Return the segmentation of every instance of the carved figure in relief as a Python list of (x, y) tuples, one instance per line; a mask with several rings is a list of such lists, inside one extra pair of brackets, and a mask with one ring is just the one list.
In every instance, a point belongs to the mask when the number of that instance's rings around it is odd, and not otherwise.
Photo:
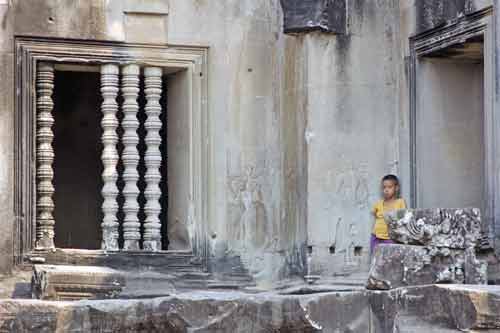
[(228, 217), (230, 221), (228, 230), (229, 238), (234, 240), (234, 244), (242, 245), (241, 241), (243, 240), (241, 236), (245, 234), (245, 231), (241, 225), (240, 227), (240, 220), (243, 213), (244, 209), (243, 203), (241, 199), (241, 194), (244, 189), (245, 183), (239, 178), (230, 179), (229, 188), (228, 204), (230, 207), (228, 213)]
[(355, 259), (354, 255), (355, 251), (355, 243), (354, 239), (356, 238), (357, 232), (357, 231), (354, 224), (350, 224), (349, 229), (349, 237), (350, 241), (344, 256), (344, 262), (343, 271), (346, 272), (351, 272), (355, 270), (359, 265), (359, 261)]
[(234, 238), (235, 244), (243, 248), (252, 247), (256, 248), (265, 247), (270, 239), (267, 230), (267, 225), (268, 221), (266, 208), (262, 196), (261, 185), (254, 166), (248, 166), (245, 171), (245, 175), (233, 179), (230, 184), (230, 188), (231, 196), (230, 201), (233, 211), (239, 212), (239, 217), (235, 216), (232, 217), (233, 227), (230, 233)]
[(369, 195), (367, 174), (368, 174), (366, 165), (363, 163), (357, 166), (352, 165), (338, 173), (336, 183), (336, 193), (346, 199), (353, 200), (357, 203), (363, 202), (362, 203), (367, 204), (368, 196)]
[[(341, 155), (339, 159), (342, 165), (329, 171), (327, 180), (325, 182), (324, 186), (328, 194), (327, 200), (324, 201), (323, 209), (332, 217), (332, 226), (330, 239), (334, 239), (336, 253), (347, 253), (358, 243), (363, 239), (364, 232), (358, 231), (354, 237), (350, 233), (350, 225), (356, 225), (361, 221), (365, 221), (370, 197), (370, 182), (368, 176), (369, 172), (369, 164), (365, 162), (354, 162), (347, 160), (345, 156)], [(362, 226), (360, 230), (366, 230)]]

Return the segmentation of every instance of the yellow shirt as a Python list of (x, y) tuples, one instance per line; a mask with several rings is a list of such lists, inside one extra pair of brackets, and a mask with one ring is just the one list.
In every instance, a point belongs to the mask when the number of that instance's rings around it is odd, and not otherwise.
[(384, 200), (381, 200), (375, 203), (372, 211), (375, 216), (375, 224), (373, 229), (373, 233), (377, 238), (382, 239), (390, 239), (388, 232), (388, 227), (384, 219), (384, 214), (391, 211), (401, 209), (405, 209), (406, 205), (404, 199), (397, 199), (388, 206), (387, 204), (384, 204)]

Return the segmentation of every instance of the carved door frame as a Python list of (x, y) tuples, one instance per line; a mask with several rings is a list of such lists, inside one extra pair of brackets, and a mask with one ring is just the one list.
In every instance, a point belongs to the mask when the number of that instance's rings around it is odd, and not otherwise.
[(500, 157), (495, 152), (496, 147), (500, 147), (500, 116), (495, 114), (496, 105), (495, 94), (495, 40), (494, 11), (491, 6), (473, 14), (461, 17), (446, 26), (436, 28), (417, 35), (410, 37), (409, 85), (410, 91), (410, 198), (412, 207), (418, 207), (417, 156), (417, 98), (418, 94), (417, 87), (417, 66), (419, 58), (434, 52), (475, 37), (482, 36), (484, 45), (484, 130), (485, 156), (485, 182), (484, 186), (485, 210), (482, 214), (483, 220), (483, 236), (489, 240), (488, 248), (492, 245), (493, 228), (497, 224), (496, 233), (500, 232), (500, 186), (497, 182), (496, 170), (500, 169)]

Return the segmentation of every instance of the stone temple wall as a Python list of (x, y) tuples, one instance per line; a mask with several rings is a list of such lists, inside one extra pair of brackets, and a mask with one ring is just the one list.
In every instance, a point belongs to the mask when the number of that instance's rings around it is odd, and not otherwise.
[[(398, 57), (404, 61), (399, 81), (399, 103), (400, 121), (399, 134), (401, 166), (400, 174), (403, 182), (403, 193), (408, 197), (410, 196), (411, 168), (411, 151), (407, 148), (411, 146), (410, 125), (412, 98), (410, 92), (412, 88), (412, 77), (411, 48), (410, 41), (412, 37), (425, 35), (440, 28), (444, 29), (458, 22), (462, 22), (472, 18), (480, 12), (485, 12), (493, 8), (491, 16), (486, 20), (490, 26), (490, 33), (495, 35), (495, 20), (499, 20), (495, 12), (498, 2), (490, 0), (466, 0), (462, 1), (401, 1), (399, 6), (400, 48)], [(485, 35), (483, 43), (484, 53), (483, 64), (486, 75), (484, 82), (490, 82), (493, 90), (489, 91), (482, 86), (484, 109), (490, 108), (493, 114), (498, 107), (498, 88), (499, 66), (493, 62), (498, 61), (498, 40)], [(498, 233), (500, 229), (498, 225), (499, 217), (498, 209), (486, 209), (482, 208), (481, 214), (483, 218), (483, 237), (487, 235), (490, 239), (490, 251), (493, 247), (498, 255)], [(490, 157), (485, 155), (485, 159), (491, 159), (488, 166), (492, 171), (490, 175), (486, 175), (484, 182), (491, 188), (496, 188), (498, 169), (498, 157), (496, 153), (492, 153)], [(497, 280), (498, 260), (490, 257), (488, 269), (490, 281)], [(485, 197), (485, 201), (494, 202), (493, 206), (497, 206), (498, 196), (491, 193)], [(498, 128), (498, 120), (488, 119), (484, 126), (492, 128)], [(486, 137), (484, 143), (489, 146), (495, 139)], [(460, 98), (471, 99), (470, 94), (472, 87), (470, 87), (467, 94)], [(433, 89), (434, 82), (428, 82), (427, 86), (429, 90)], [(472, 85), (472, 80), (470, 79), (465, 85)], [(418, 192), (416, 196), (423, 195)]]
[[(300, 168), (302, 161), (295, 148), (302, 144), (298, 138), (299, 132), (289, 127), (295, 117), (286, 110), (288, 101), (300, 101), (301, 82), (301, 65), (296, 59), (285, 57), (285, 37), (282, 31), (282, 11), (278, 0), (213, 1), (157, 0), (144, 2), (130, 1), (83, 1), (61, 0), (37, 1), (26, 0), (0, 1), (0, 55), (1, 59), (0, 144), (0, 199), (1, 209), (0, 264), (1, 272), (8, 273), (12, 267), (13, 230), (17, 224), (13, 217), (14, 151), (14, 36), (24, 36), (121, 42), (209, 46), (208, 101), (209, 118), (207, 126), (210, 160), (207, 172), (209, 198), (205, 237), (215, 258), (229, 257), (241, 255), (244, 265), (256, 276), (268, 280), (302, 271), (301, 249), (305, 243), (306, 235), (299, 200), (305, 201), (304, 193), (299, 190)], [(187, 211), (178, 217), (182, 224), (188, 215)], [(285, 78), (293, 82), (285, 84)], [(214, 269), (225, 269), (219, 265)], [(244, 233), (242, 225), (247, 225)]]
[(347, 34), (333, 34), (310, 33), (300, 37), (307, 57), (304, 61), (307, 101), (304, 107), (306, 122), (304, 136), (307, 147), (307, 211), (308, 246), (312, 246), (312, 271), (324, 275), (347, 274), (366, 271), (369, 253), (368, 241), (373, 221), (370, 214), (371, 206), (380, 197), (379, 186), (380, 178), (386, 173), (399, 173), (400, 165), (398, 131), (399, 125), (398, 102), (399, 77), (401, 69), (401, 60), (398, 56), (399, 42), (398, 1), (353, 1), (348, 5)]
[(305, 253), (312, 250), (312, 271), (327, 276), (366, 273), (368, 269), (370, 228), (373, 222), (369, 212), (373, 202), (379, 198), (379, 178), (386, 173), (396, 173), (401, 176), (403, 197), (409, 197), (409, 86), (406, 62), (409, 36), (435, 26), (464, 12), (490, 5), (488, 1), (454, 1), (454, 7), (432, 7), (431, 1), (361, 0), (349, 1), (345, 18), (346, 30), (337, 27), (336, 34), (317, 31), (283, 34), (283, 9), (279, 0), (154, 0), (148, 1), (0, 0), (0, 208), (0, 272), (8, 273), (12, 267), (13, 231), (17, 225), (13, 215), (14, 153), (14, 36), (26, 36), (123, 42), (208, 46), (208, 105), (207, 142), (209, 149), (207, 220), (205, 238), (209, 245), (214, 270), (225, 270), (232, 260), (221, 260), (239, 256), (244, 266), (261, 284), (305, 272)]

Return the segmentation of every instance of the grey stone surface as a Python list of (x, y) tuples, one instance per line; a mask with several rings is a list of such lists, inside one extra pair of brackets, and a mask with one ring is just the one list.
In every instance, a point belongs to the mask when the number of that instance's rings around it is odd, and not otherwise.
[(15, 86), (13, 66), (15, 59), (13, 44), (13, 16), (9, 14), (9, 5), (0, 3), (0, 15), (2, 23), (0, 30), (0, 77), (2, 77), (0, 84), (0, 198), (0, 228), (2, 231), (0, 234), (0, 275), (6, 275), (10, 274), (13, 267), (14, 259), (13, 261), (14, 250), (17, 245), (12, 236), (16, 227), (15, 225), (14, 212), (15, 199), (13, 195), (14, 181), (14, 158), (15, 154), (14, 145), (14, 140), (15, 130), (13, 125), (15, 117), (14, 108)]
[(494, 331), (500, 329), (500, 291), (499, 287), (457, 286), (450, 285), (402, 288), (388, 292), (377, 291), (335, 292), (296, 296), (281, 296), (271, 293), (265, 293), (253, 295), (231, 292), (194, 292), (153, 299), (64, 302), (52, 302), (33, 300), (0, 300), (0, 329), (12, 332), (77, 332), (90, 331), (113, 332), (342, 332), (376, 333), (381, 332), (458, 332), (478, 329)]
[(458, 209), (447, 209), (437, 208), (435, 209), (415, 209), (401, 210), (386, 214), (386, 221), (388, 225), (390, 238), (398, 243), (409, 244), (414, 244), (443, 247), (454, 249), (465, 249), (471, 247), (475, 247), (481, 236), (481, 219), (479, 209), (472, 208)]
[(400, 244), (384, 245), (378, 246), (374, 253), (368, 278), (367, 288), (384, 290), (410, 285), (421, 285), (437, 283), (448, 283), (487, 284), (487, 262), (483, 260), (478, 260), (475, 253), (481, 234), (481, 224), (480, 211), (474, 208), (462, 209), (437, 209), (404, 209), (389, 213), (385, 216), (391, 239)]
[(125, 286), (125, 276), (120, 272), (109, 268), (92, 266), (43, 265), (35, 265), (33, 269), (33, 275), (31, 285), (32, 294), (33, 298), (48, 300), (59, 300), (102, 299), (113, 298), (117, 297)]
[(347, 29), (347, 0), (326, 1), (322, 0), (281, 0), (284, 16), (284, 29), (285, 33), (289, 33), (306, 32), (316, 30), (345, 34)]
[(488, 284), (488, 264), (486, 260), (479, 260), (476, 255), (474, 248), (469, 248), (465, 250), (464, 259), (464, 267), (463, 269), (465, 277), (465, 284)]
[[(203, 221), (203, 229), (195, 238), (206, 247), (214, 261), (231, 268), (231, 261), (226, 257), (242, 258), (243, 267), (262, 284), (304, 271), (304, 250), (309, 244), (313, 251), (312, 272), (326, 276), (368, 271), (368, 238), (373, 220), (369, 213), (370, 204), (379, 198), (379, 178), (383, 173), (394, 172), (401, 176), (403, 195), (409, 199), (411, 177), (409, 170), (409, 86), (407, 62), (409, 37), (417, 32), (421, 21), (430, 22), (429, 28), (444, 21), (420, 17), (460, 16), (466, 6), (464, 1), (351, 1), (344, 21), (328, 14), (328, 19), (349, 27), (349, 34), (329, 34), (313, 33), (296, 36), (282, 35), (283, 12), (279, 0), (202, 1), (194, 0), (148, 1), (95, 1), (47, 0), (43, 1), (1, 1), (2, 28), (0, 39), (2, 51), (2, 83), (0, 145), (2, 164), (0, 181), (1, 225), (4, 232), (0, 237), (0, 273), (8, 273), (12, 265), (12, 249), (29, 245), (29, 240), (12, 237), (16, 226), (12, 207), (29, 204), (12, 196), (14, 180), (20, 177), (14, 170), (14, 75), (13, 35), (25, 35), (52, 38), (129, 42), (139, 41), (186, 45), (205, 45), (209, 47), (208, 99), (202, 101), (210, 111), (202, 127), (207, 148), (205, 175), (211, 197), (203, 203), (203, 216), (193, 210), (194, 203), (186, 184), (193, 184), (187, 175), (189, 161), (185, 156), (170, 159), (176, 183), (169, 184), (176, 195), (169, 198), (171, 247), (189, 249), (190, 229), (195, 222)], [(177, 136), (190, 126), (188, 112), (183, 112), (185, 119), (174, 115), (171, 122), (177, 141), (170, 140), (173, 149), (186, 150), (189, 135)], [(343, 1), (304, 1), (294, 1), (299, 5), (318, 4), (312, 11), (314, 20), (321, 22), (328, 3), (342, 6)], [(466, 3), (481, 3), (488, 7), (489, 1), (477, 0)], [(18, 215), (19, 221), (31, 217)], [(174, 90), (171, 100), (180, 95)], [(452, 141), (449, 147), (456, 151)], [(496, 162), (490, 165), (496, 171)]]
[(473, 284), (485, 284), (487, 280), (487, 267), (486, 262), (477, 259), (473, 249), (465, 251), (458, 249), (419, 246), (395, 244), (378, 245), (373, 256), (371, 267), (368, 277), (367, 288), (372, 289), (386, 290), (405, 286), (422, 285), (438, 283)]
[[(343, 275), (348, 276), (369, 270), (369, 246), (368, 242), (373, 225), (373, 217), (370, 213), (371, 206), (380, 198), (380, 177), (389, 171), (401, 176), (402, 181), (408, 180), (402, 168), (405, 158), (400, 152), (396, 129), (404, 121), (400, 116), (400, 107), (398, 103), (398, 78), (403, 72), (399, 64), (401, 55), (399, 49), (399, 1), (349, 1), (348, 11), (349, 21), (349, 34), (336, 34), (312, 33), (294, 37), (294, 42), (302, 51), (302, 57), (296, 58), (298, 69), (302, 71), (296, 80), (304, 80), (303, 86), (295, 90), (304, 92), (296, 108), (298, 121), (303, 123), (304, 129), (298, 138), (304, 140), (306, 156), (299, 156), (306, 169), (305, 179), (299, 181), (306, 184), (297, 197), (306, 199), (306, 215), (300, 221), (306, 221), (307, 245), (312, 246), (312, 274), (328, 276)], [(410, 188), (402, 184), (403, 191)]]
[(370, 303), (373, 309), (374, 319), (373, 327), (377, 327), (378, 332), (432, 332), (436, 333), (474, 331), (499, 332), (500, 324), (498, 316), (500, 312), (500, 288), (495, 286), (445, 285), (435, 285), (406, 288), (401, 288), (388, 292), (375, 292), (370, 294)]
[(468, 15), (474, 12), (477, 8), (474, 0), (423, 0), (416, 2), (417, 24), (418, 32), (423, 32), (430, 29), (441, 26), (464, 15)]

